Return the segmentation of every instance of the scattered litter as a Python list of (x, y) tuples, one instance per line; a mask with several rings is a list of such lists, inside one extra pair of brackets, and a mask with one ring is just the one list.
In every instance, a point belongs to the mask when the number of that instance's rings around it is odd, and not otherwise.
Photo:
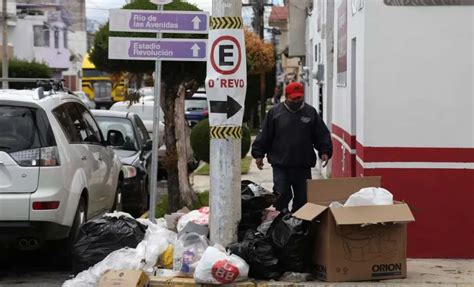
[(207, 248), (197, 266), (194, 275), (195, 283), (220, 284), (228, 284), (245, 280), (248, 278), (249, 266), (244, 260), (236, 255), (229, 255), (225, 253), (223, 246), (215, 245)]
[(263, 280), (278, 279), (282, 273), (279, 270), (278, 259), (274, 253), (272, 246), (265, 236), (261, 233), (250, 230), (248, 230), (245, 235), (242, 241), (234, 243), (228, 246), (228, 250), (232, 253), (244, 259), (250, 266), (249, 276), (256, 279), (265, 279)]
[(290, 282), (295, 283), (299, 283), (311, 281), (314, 279), (310, 273), (302, 273), (290, 272), (286, 272), (280, 277), (279, 281)]
[(202, 255), (208, 247), (208, 242), (207, 238), (203, 236), (196, 233), (187, 233), (180, 236), (176, 242), (174, 247), (173, 264), (173, 270), (181, 272), (183, 276), (192, 277), (197, 264), (201, 259)]
[(145, 235), (146, 227), (134, 219), (123, 214), (114, 213), (110, 215), (104, 215), (103, 217), (89, 221), (81, 226), (78, 236), (72, 250), (73, 258), (73, 272), (76, 274), (94, 265), (102, 260), (113, 251), (126, 247), (135, 248), (143, 239)]
[(238, 228), (238, 237), (240, 241), (242, 239), (247, 230), (256, 230), (265, 218), (274, 218), (276, 212), (267, 211), (264, 209), (268, 208), (276, 202), (280, 194), (271, 192), (249, 180), (245, 180), (241, 182), (241, 200), (242, 216)]
[(300, 219), (294, 217), (287, 211), (280, 213), (278, 217), (274, 220), (267, 233), (269, 239), (279, 260), (279, 263), (283, 270), (298, 272), (302, 272), (309, 263), (308, 260), (309, 259), (308, 252), (310, 245), (310, 238), (307, 226), (308, 223)]
[(65, 282), (62, 287), (90, 287), (97, 286), (98, 281), (105, 272), (109, 270), (118, 270), (122, 269), (131, 270), (141, 270), (149, 275), (153, 274), (158, 257), (163, 254), (169, 245), (169, 242), (175, 240), (176, 234), (171, 231), (149, 221), (145, 221), (139, 220), (142, 224), (146, 222), (147, 229), (143, 240), (134, 248), (127, 247), (114, 251), (109, 254), (101, 261), (88, 269), (81, 272), (74, 278)]
[(181, 217), (178, 221), (177, 227), (177, 231), (179, 232), (189, 223), (187, 222), (192, 222), (201, 225), (208, 225), (209, 221), (209, 209), (208, 207), (204, 207), (197, 210), (194, 210), (182, 216)]
[(165, 218), (167, 228), (171, 230), (176, 230), (179, 219), (186, 214), (190, 212), (190, 210), (186, 207), (185, 207), (172, 214), (167, 214), (164, 216), (164, 220)]

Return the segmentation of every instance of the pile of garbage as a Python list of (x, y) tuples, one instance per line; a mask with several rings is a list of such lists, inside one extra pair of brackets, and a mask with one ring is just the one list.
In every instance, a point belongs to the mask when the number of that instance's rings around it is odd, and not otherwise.
[[(90, 221), (83, 225), (73, 248), (73, 270), (77, 277), (63, 283), (65, 287), (81, 286), (95, 286), (108, 270), (140, 270), (149, 275), (159, 275), (173, 277), (192, 277), (196, 283), (215, 284), (227, 284), (247, 280), (249, 277), (262, 280), (279, 280), (298, 283), (313, 279), (310, 273), (311, 263), (309, 254), (312, 248), (309, 222), (294, 217), (287, 211), (279, 212), (272, 208), (279, 196), (250, 181), (241, 181), (242, 218), (238, 230), (238, 241), (227, 246), (211, 245), (208, 238), (209, 207), (191, 211), (185, 208), (158, 220), (154, 223), (146, 219), (135, 219), (128, 214), (120, 212), (111, 213)], [(385, 190), (364, 189), (349, 198), (345, 205), (392, 204), (393, 200), (390, 193)], [(344, 206), (343, 204), (334, 202), (333, 206)]]

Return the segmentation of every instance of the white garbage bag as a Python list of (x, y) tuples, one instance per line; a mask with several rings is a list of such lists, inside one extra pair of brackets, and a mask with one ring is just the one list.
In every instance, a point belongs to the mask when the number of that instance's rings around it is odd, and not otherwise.
[(147, 220), (140, 220), (140, 222), (148, 226), (144, 239), (138, 244), (136, 248), (123, 248), (110, 253), (105, 259), (88, 269), (81, 272), (74, 278), (64, 282), (63, 287), (92, 287), (96, 286), (102, 275), (109, 270), (127, 269), (128, 270), (142, 270), (149, 275), (153, 274), (156, 263), (160, 255), (167, 249), (169, 242), (175, 240), (176, 234), (158, 224), (154, 224)]
[(249, 265), (241, 258), (235, 255), (229, 255), (225, 252), (223, 247), (216, 244), (212, 247), (207, 248), (197, 266), (194, 275), (195, 283), (218, 284), (228, 284), (241, 281), (248, 279)]
[(208, 225), (209, 221), (209, 207), (203, 207), (197, 210), (194, 210), (180, 217), (178, 221), (177, 228), (178, 233), (186, 226), (188, 222), (192, 222), (201, 225)]
[(370, 187), (368, 188), (364, 188), (357, 192), (351, 195), (347, 200), (344, 206), (357, 206), (378, 205), (393, 205), (393, 195), (387, 190), (383, 188)]

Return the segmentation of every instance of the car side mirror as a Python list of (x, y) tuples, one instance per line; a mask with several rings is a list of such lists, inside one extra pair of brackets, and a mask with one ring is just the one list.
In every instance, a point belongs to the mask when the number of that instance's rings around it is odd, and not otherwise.
[(109, 130), (107, 134), (107, 141), (108, 145), (115, 146), (115, 147), (124, 145), (125, 142), (123, 134), (120, 131), (116, 130)]
[(152, 150), (153, 143), (151, 139), (148, 139), (143, 146), (143, 151), (148, 151)]

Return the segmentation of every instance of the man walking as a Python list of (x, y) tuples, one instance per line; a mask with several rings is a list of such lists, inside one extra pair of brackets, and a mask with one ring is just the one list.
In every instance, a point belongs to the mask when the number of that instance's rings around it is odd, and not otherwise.
[(304, 102), (304, 86), (297, 82), (292, 82), (285, 88), (286, 100), (282, 103), (278, 104), (269, 110), (263, 123), (261, 131), (252, 145), (252, 155), (256, 160), (257, 167), (261, 170), (263, 166), (263, 159), (266, 155), (273, 169), (274, 190), (281, 194), (275, 208), (280, 211), (288, 207), (289, 202), (293, 198), (292, 212), (296, 211), (307, 202), (306, 189), (306, 181), (311, 178), (311, 169), (316, 163), (316, 155), (314, 149), (316, 149), (325, 167), (332, 155), (332, 142), (328, 128), (314, 108)]

